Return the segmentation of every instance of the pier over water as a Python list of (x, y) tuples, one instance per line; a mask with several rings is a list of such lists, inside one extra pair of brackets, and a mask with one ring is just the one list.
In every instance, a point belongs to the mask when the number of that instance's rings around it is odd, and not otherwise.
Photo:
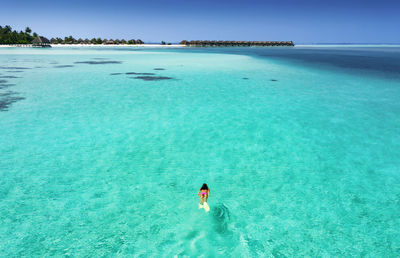
[(254, 46), (294, 46), (294, 45), (293, 41), (220, 41), (198, 40), (194, 40), (188, 41), (184, 40), (179, 43), (181, 44), (189, 46), (203, 47), (212, 46), (220, 47), (239, 46), (247, 47)]

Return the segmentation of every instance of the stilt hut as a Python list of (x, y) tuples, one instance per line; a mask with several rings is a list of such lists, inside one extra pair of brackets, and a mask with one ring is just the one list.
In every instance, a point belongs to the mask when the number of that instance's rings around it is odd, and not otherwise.
[(34, 39), (33, 38), (32, 45), (34, 47), (51, 47), (50, 42), (47, 38), (40, 36), (39, 36)]
[(108, 40), (104, 43), (102, 44), (111, 45), (115, 44), (114, 40), (110, 39), (111, 40)]
[(224, 47), (245, 46), (249, 47), (252, 46), (256, 47), (263, 46), (294, 46), (294, 43), (291, 41), (226, 41), (218, 40), (220, 41), (211, 40), (213, 41), (205, 40), (193, 40), (189, 41), (185, 40), (183, 40), (179, 43), (187, 46), (204, 47), (213, 46)]

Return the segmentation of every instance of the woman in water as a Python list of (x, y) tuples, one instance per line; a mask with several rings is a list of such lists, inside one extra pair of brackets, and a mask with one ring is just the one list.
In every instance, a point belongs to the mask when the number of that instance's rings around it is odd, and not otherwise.
[(198, 192), (198, 197), (200, 194), (200, 204), (204, 204), (202, 203), (207, 202), (207, 200), (210, 194), (210, 191), (207, 184), (205, 183), (204, 183)]

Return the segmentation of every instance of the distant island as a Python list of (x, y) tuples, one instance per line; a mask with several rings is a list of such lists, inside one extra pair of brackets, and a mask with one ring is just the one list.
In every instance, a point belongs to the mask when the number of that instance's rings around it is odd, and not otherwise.
[[(128, 40), (122, 39), (103, 39), (99, 37), (90, 39), (81, 39), (83, 38), (76, 39), (72, 36), (61, 38), (59, 37), (48, 39), (46, 37), (40, 36), (28, 27), (25, 28), (25, 31), (20, 31), (12, 30), (11, 26), (7, 25), (3, 27), (0, 25), (0, 45), (21, 45), (37, 47), (50, 47), (52, 43), (54, 45), (60, 44), (73, 45), (141, 45), (145, 43), (139, 39), (132, 39)], [(293, 41), (239, 41), (207, 40), (182, 40), (179, 44), (184, 46), (203, 47), (219, 47), (240, 46), (244, 47), (259, 46), (294, 46)], [(161, 45), (171, 45), (171, 43), (166, 43), (165, 41), (161, 41)]]
[(38, 37), (37, 33), (35, 33), (31, 34), (32, 30), (28, 27), (26, 27), (25, 31), (16, 32), (18, 31), (14, 30), (12, 30), (11, 26), (8, 25), (4, 27), (0, 26), (0, 44), (31, 44), (34, 38)]
[(28, 27), (26, 27), (25, 31), (20, 31), (12, 30), (11, 26), (7, 25), (3, 27), (0, 25), (0, 44), (12, 45), (23, 44), (39, 44), (43, 45), (50, 44), (80, 44), (111, 45), (115, 44), (116, 45), (123, 44), (131, 45), (144, 44), (143, 40), (137, 39), (132, 39), (128, 40), (122, 39), (103, 39), (99, 37), (90, 39), (81, 39), (83, 38), (76, 39), (72, 36), (61, 38), (59, 37), (48, 39), (42, 36), (39, 36), (36, 32), (32, 33), (32, 30)]
[(107, 39), (97, 38), (87, 39), (89, 38), (83, 39), (82, 38), (76, 39), (70, 35), (69, 37), (65, 37), (64, 39), (58, 37), (56, 38), (51, 38), (50, 41), (51, 44), (96, 44), (111, 45), (116, 44), (114, 45), (125, 44), (131, 45), (140, 44), (144, 44), (143, 40), (137, 39), (138, 40), (132, 39), (128, 40), (122, 39)]

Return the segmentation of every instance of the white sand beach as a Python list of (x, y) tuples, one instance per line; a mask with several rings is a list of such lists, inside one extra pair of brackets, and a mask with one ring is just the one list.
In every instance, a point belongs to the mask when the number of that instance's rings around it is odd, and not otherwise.
[[(186, 45), (178, 44), (165, 45), (159, 44), (137, 44), (133, 45), (127, 44), (112, 44), (108, 45), (98, 44), (51, 44), (52, 47), (134, 47), (138, 48), (142, 47), (144, 48), (148, 47), (157, 48), (171, 48), (182, 47), (186, 47)], [(0, 45), (0, 48), (23, 47), (31, 47), (31, 45), (28, 45), (22, 44), (20, 45)]]

